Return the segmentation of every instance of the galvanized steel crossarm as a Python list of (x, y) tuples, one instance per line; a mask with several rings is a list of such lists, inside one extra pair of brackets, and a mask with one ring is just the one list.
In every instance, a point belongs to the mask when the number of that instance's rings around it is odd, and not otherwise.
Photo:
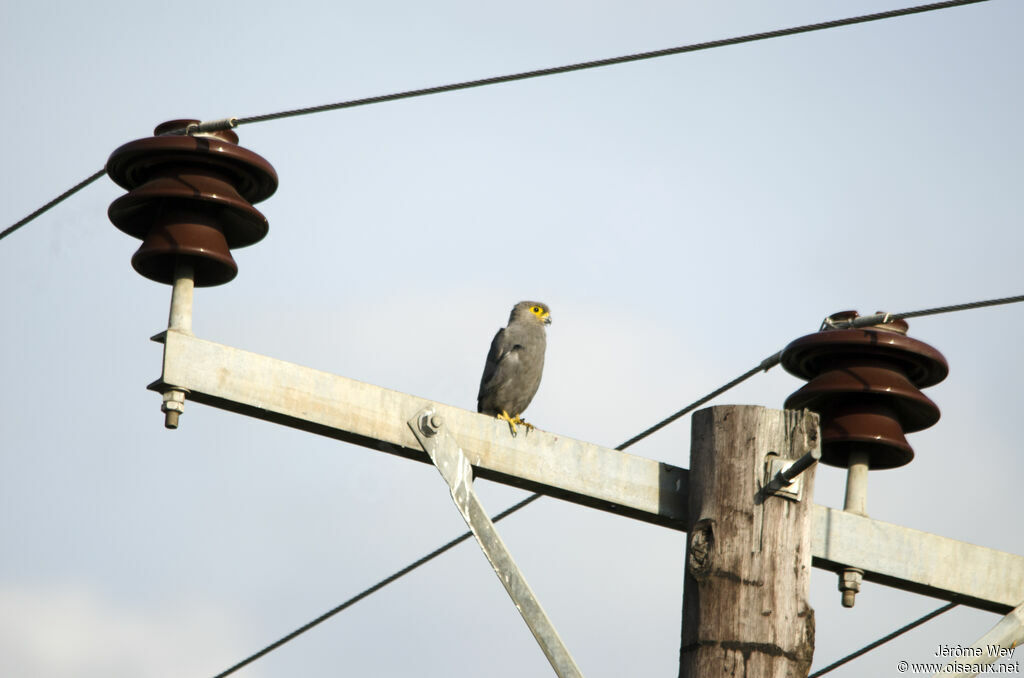
[[(161, 393), (171, 386), (185, 390), (190, 400), (428, 463), (429, 459), (405, 422), (424, 407), (432, 407), (458, 435), (477, 476), (678, 530), (686, 530), (689, 476), (686, 469), (539, 430), (512, 438), (506, 424), (495, 418), (211, 342), (171, 329), (159, 336), (165, 344), (163, 378), (150, 387)], [(814, 506), (811, 538), (814, 567), (837, 571), (845, 567), (863, 568), (865, 580), (1005, 614), (1024, 601), (1024, 557), (959, 541), (825, 507)]]
[(685, 469), (537, 429), (511, 437), (508, 426), (495, 418), (197, 338), (182, 332), (170, 330), (158, 336), (165, 345), (162, 379), (149, 387), (161, 393), (171, 387), (183, 389), (190, 400), (427, 463), (431, 462), (405, 422), (424, 407), (432, 406), (458, 435), (476, 476), (680, 530), (686, 525), (688, 475)]
[[(516, 73), (351, 100), (245, 117), (231, 117), (194, 124), (171, 132), (178, 134), (192, 134), (233, 128), (240, 125), (324, 112), (435, 94), (572, 72), (601, 67), (793, 35), (979, 3), (988, 0), (944, 0), (939, 2), (787, 28), (681, 46)], [(1, 240), (105, 174), (103, 168), (9, 227), (0, 232)]]
[(861, 516), (837, 509), (816, 505), (811, 517), (812, 566), (837, 572), (847, 566), (863, 569), (865, 580), (1006, 615), (1024, 601), (1024, 556), (1009, 553)]

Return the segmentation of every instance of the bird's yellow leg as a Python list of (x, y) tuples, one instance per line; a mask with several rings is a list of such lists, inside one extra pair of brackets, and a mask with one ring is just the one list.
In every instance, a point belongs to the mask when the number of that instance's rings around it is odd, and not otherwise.
[(509, 415), (507, 411), (503, 410), (501, 413), (496, 415), (496, 418), (506, 421), (509, 425), (511, 434), (514, 438), (517, 435), (516, 423), (522, 423), (518, 416), (514, 417), (514, 418)]

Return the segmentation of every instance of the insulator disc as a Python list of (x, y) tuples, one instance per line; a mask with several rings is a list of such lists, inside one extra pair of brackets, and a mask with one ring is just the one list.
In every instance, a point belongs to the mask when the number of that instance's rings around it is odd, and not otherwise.
[(155, 175), (162, 173), (160, 167), (167, 165), (196, 165), (218, 168), (225, 173), (240, 195), (252, 204), (269, 198), (276, 191), (278, 180), (276, 172), (268, 161), (257, 154), (227, 141), (209, 137), (179, 136), (161, 136), (144, 138), (124, 144), (113, 152), (108, 160), (106, 168), (108, 175), (121, 187), (130, 190), (143, 184)]
[(260, 241), (269, 231), (267, 219), (253, 206), (241, 198), (233, 186), (215, 173), (171, 169), (170, 176), (157, 176), (114, 201), (108, 209), (108, 217), (114, 225), (127, 234), (143, 239), (156, 219), (177, 209), (195, 211), (202, 210), (209, 211), (217, 220), (230, 248), (244, 247)]
[(218, 224), (208, 214), (197, 212), (190, 214), (175, 211), (174, 221), (158, 223), (150, 229), (143, 243), (132, 258), (132, 267), (144, 277), (161, 283), (172, 284), (174, 280), (176, 260), (180, 257), (186, 257), (193, 265), (195, 287), (220, 285), (230, 281), (237, 275), (238, 269)]
[(853, 403), (830, 411), (826, 414), (822, 413), (822, 462), (833, 466), (848, 467), (850, 454), (856, 450), (869, 452), (869, 469), (886, 469), (900, 467), (910, 462), (915, 455), (904, 435), (904, 431), (895, 411), (875, 405), (862, 409)]
[(899, 333), (882, 330), (858, 329), (827, 330), (802, 337), (789, 344), (783, 352), (782, 365), (789, 373), (804, 379), (809, 379), (827, 369), (838, 360), (842, 361), (847, 356), (870, 356), (894, 361), (916, 387), (925, 388), (940, 382), (948, 376), (948, 363), (939, 351), (925, 343)]

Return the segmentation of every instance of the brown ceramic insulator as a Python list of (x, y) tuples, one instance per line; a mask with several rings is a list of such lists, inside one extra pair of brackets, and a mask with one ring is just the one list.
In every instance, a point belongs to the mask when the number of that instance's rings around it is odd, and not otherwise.
[(272, 166), (260, 156), (236, 145), (237, 136), (229, 130), (206, 133), (200, 135), (168, 134), (171, 130), (181, 130), (195, 120), (174, 120), (157, 126), (155, 136), (130, 142), (112, 152), (107, 164), (108, 176), (130, 192), (114, 201), (108, 211), (109, 218), (120, 230), (145, 241), (132, 260), (133, 267), (145, 277), (169, 284), (174, 280), (175, 261), (184, 256), (194, 267), (196, 286), (218, 285), (230, 281), (238, 271), (229, 249), (250, 245), (262, 239), (268, 231), (267, 219), (250, 204), (266, 199), (277, 189), (277, 176)]
[[(899, 320), (884, 325), (857, 329), (828, 329), (796, 340), (783, 350), (782, 365), (787, 371), (810, 382), (786, 399), (785, 407), (791, 409), (810, 409), (821, 414), (823, 463), (846, 468), (852, 450), (867, 451), (871, 469), (896, 468), (911, 462), (914, 453), (903, 434), (934, 426), (940, 415), (938, 407), (918, 389), (941, 382), (948, 375), (948, 366), (943, 356), (931, 346), (906, 336), (907, 322)], [(855, 311), (833, 315), (832, 320), (849, 320), (857, 316)]]

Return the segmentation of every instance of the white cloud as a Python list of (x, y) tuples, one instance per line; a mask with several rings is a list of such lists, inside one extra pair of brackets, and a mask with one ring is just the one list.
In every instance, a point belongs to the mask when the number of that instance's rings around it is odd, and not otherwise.
[[(113, 600), (86, 586), (62, 583), (48, 585), (38, 582), (30, 586), (7, 585), (0, 589), (0, 674), (7, 676), (45, 676), (49, 678), (108, 678), (112, 676), (132, 676), (136, 678), (161, 678), (210, 675), (235, 663), (245, 653), (239, 641), (241, 620), (227, 611), (206, 603), (178, 601), (157, 606), (129, 604)], [(247, 676), (259, 675), (250, 671)]]

